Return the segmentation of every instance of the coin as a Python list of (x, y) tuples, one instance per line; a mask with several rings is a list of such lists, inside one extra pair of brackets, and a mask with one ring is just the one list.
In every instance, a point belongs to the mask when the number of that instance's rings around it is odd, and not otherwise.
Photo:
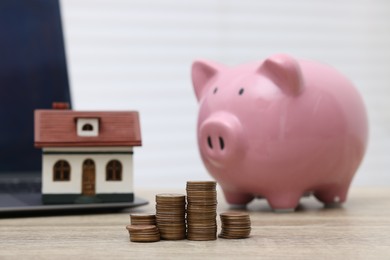
[(185, 195), (182, 194), (168, 193), (156, 195), (156, 220), (157, 226), (160, 232), (161, 239), (170, 240), (176, 240), (185, 239), (186, 235), (186, 220), (185, 216), (186, 212), (186, 204)]
[(160, 234), (158, 228), (154, 225), (129, 225), (125, 227), (128, 231), (130, 236), (130, 241), (135, 242), (156, 242), (160, 240)]
[[(130, 241), (135, 242), (155, 242), (161, 239), (170, 240), (176, 240), (187, 239), (195, 241), (204, 241), (217, 239), (217, 201), (216, 182), (212, 181), (188, 181), (186, 187), (186, 195), (173, 193), (169, 193), (157, 194), (155, 198), (156, 202), (156, 214), (138, 213), (130, 214), (131, 225), (126, 226), (130, 236)], [(246, 238), (250, 236), (251, 228), (251, 224), (249, 214), (245, 212), (229, 211), (220, 214), (221, 222), (221, 231), (219, 237), (227, 239), (235, 239)]]
[(230, 211), (226, 212), (220, 214), (221, 224), (222, 231), (219, 235), (220, 238), (231, 239), (237, 239), (246, 238), (250, 236), (251, 226), (250, 217), (247, 212)]
[(131, 213), (130, 216), (131, 225), (156, 225), (156, 218), (155, 214), (139, 213)]
[(217, 201), (216, 182), (212, 181), (188, 181), (186, 186), (187, 198), (187, 239), (197, 241), (216, 240), (217, 226), (216, 217)]

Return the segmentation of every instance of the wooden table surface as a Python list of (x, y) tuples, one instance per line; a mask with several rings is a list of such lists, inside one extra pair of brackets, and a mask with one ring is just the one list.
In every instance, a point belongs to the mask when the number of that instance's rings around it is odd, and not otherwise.
[[(129, 222), (129, 212), (154, 212), (154, 194), (165, 192), (185, 193), (185, 190), (138, 190), (136, 194), (151, 201), (149, 205), (114, 214), (83, 215), (0, 219), (0, 259), (170, 259), (174, 258), (183, 259), (193, 258), (198, 259), (291, 259), (390, 259), (390, 188), (352, 188), (347, 202), (342, 208), (326, 209), (312, 197), (302, 199), (300, 208), (294, 213), (273, 213), (263, 199), (251, 203), (248, 207), (252, 223), (251, 237), (247, 239), (235, 240), (219, 239), (215, 241), (198, 242), (185, 240), (179, 241), (162, 241), (154, 243), (137, 243), (129, 242), (129, 236), (125, 227)], [(222, 196), (219, 195), (218, 214), (229, 209)]]

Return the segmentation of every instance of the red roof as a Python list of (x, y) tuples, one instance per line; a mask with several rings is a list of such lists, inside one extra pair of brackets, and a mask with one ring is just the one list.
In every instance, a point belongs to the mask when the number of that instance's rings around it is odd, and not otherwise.
[[(51, 110), (35, 110), (35, 131), (34, 135), (36, 147), (64, 147), (97, 146), (142, 146), (140, 128), (139, 115), (137, 111), (121, 112), (83, 112), (68, 110), (62, 110), (55, 109)], [(99, 122), (98, 136), (88, 137), (77, 135), (77, 118), (97, 118)]]

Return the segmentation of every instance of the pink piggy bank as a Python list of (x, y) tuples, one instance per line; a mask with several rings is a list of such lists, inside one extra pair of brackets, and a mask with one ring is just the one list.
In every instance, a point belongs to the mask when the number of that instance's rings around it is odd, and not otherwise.
[(275, 211), (290, 211), (295, 209), (303, 195), (309, 193), (325, 204), (341, 203), (345, 201), (351, 181), (363, 158), (367, 143), (368, 126), (366, 113), (362, 99), (350, 81), (333, 68), (316, 62), (298, 59), (280, 53), (260, 62), (251, 63), (232, 68), (212, 62), (201, 60), (194, 62), (192, 68), (192, 79), (196, 97), (200, 104), (198, 123), (198, 143), (202, 159), (207, 169), (220, 185), (229, 204), (245, 205), (255, 197), (265, 197)]

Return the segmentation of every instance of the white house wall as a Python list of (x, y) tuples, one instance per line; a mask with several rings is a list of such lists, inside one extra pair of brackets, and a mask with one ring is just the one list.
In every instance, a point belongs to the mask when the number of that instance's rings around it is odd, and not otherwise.
[[(82, 170), (83, 162), (87, 159), (92, 159), (95, 163), (95, 171), (96, 177), (95, 190), (96, 194), (113, 193), (133, 193), (133, 167), (132, 154), (69, 154), (68, 153), (60, 154), (61, 150), (45, 149), (44, 152), (57, 152), (54, 154), (43, 154), (42, 185), (42, 190), (43, 194), (80, 194), (82, 190)], [(71, 172), (70, 181), (53, 181), (53, 165), (59, 160), (66, 160), (70, 164)], [(122, 164), (122, 181), (106, 181), (106, 165), (111, 160), (119, 160)], [(67, 148), (67, 149), (61, 151), (69, 152), (71, 150)], [(94, 151), (96, 149), (87, 149), (90, 151)], [(81, 152), (80, 148), (75, 150)]]

